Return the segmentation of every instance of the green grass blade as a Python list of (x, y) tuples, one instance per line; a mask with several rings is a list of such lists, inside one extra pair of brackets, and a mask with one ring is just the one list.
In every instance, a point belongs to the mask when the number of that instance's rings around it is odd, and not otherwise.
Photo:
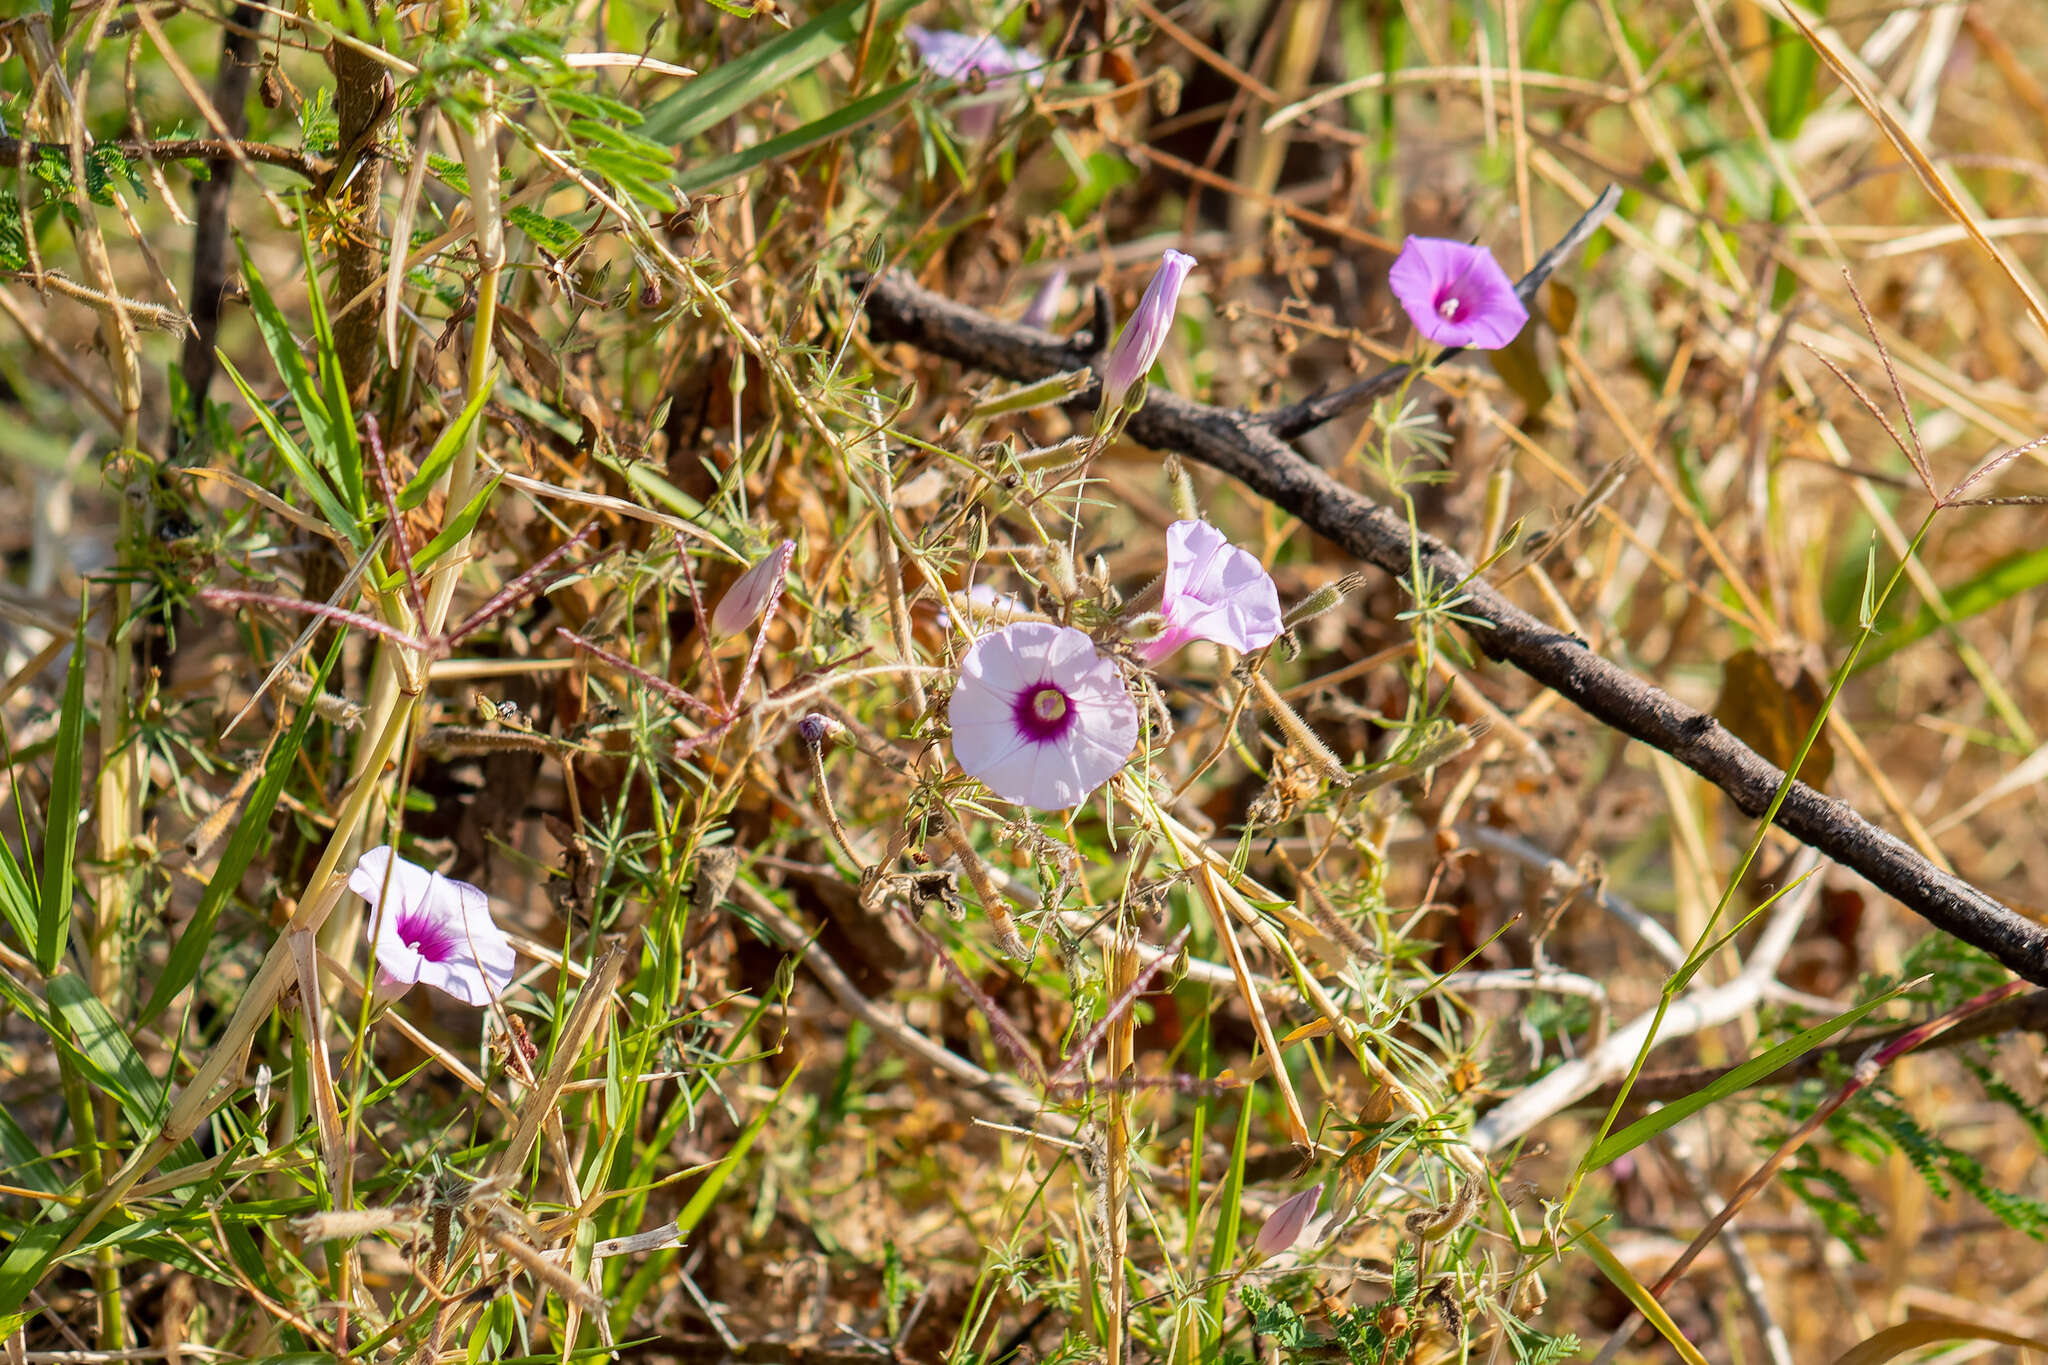
[[(1254, 1085), (1245, 1091), (1224, 1185), (1219, 1197), (1218, 1227), (1211, 1251), (1209, 1273), (1211, 1280), (1206, 1303), (1206, 1321), (1219, 1330), (1224, 1321), (1230, 1287), (1228, 1272), (1236, 1258), (1241, 1219), (1245, 1161), (1248, 1148), (1256, 1090)], [(1220, 1337), (1213, 1345), (1220, 1357)]]
[[(770, 96), (838, 52), (856, 43), (867, 21), (870, 0), (845, 0), (799, 27), (771, 39), (743, 57), (721, 64), (690, 81), (682, 91), (652, 105), (638, 131), (647, 138), (675, 145), (697, 136), (756, 100)], [(884, 25), (908, 10), (915, 0), (881, 0), (876, 21)]]
[(82, 975), (68, 971), (51, 978), (47, 987), (50, 1003), (69, 1028), (95, 1079), (116, 1099), (137, 1133), (154, 1132), (160, 1122), (165, 1098), (163, 1083), (154, 1077), (128, 1035)]
[(1705, 1358), (1686, 1337), (1662, 1305), (1592, 1230), (1578, 1226), (1575, 1220), (1567, 1227), (1577, 1236), (1602, 1272), (1631, 1302), (1668, 1342), (1686, 1365), (1706, 1365)]
[(314, 335), (318, 376), (325, 409), (326, 437), (332, 452), (323, 452), (316, 443), (315, 457), (327, 454), (335, 480), (360, 519), (367, 510), (360, 443), (356, 431), (355, 419), (339, 363), (339, 353), (325, 301), (306, 217), (300, 216), (301, 243), (308, 290), (308, 309)]
[(424, 503), (434, 487), (452, 464), (456, 455), (493, 391), (488, 385), (479, 388), (459, 415), (442, 433), (419, 466), (415, 475), (398, 494), (397, 503), (401, 510), (411, 510)]
[[(251, 794), (194, 913), (175, 944), (138, 1019), (148, 1024), (196, 977), (204, 961), (218, 917), (268, 837), (270, 817), (300, 751), (315, 712), (311, 706), (301, 707), (291, 726), (273, 748), (261, 779)], [(338, 634), (312, 684), (315, 694), (323, 688), (344, 644)]]
[(1692, 1094), (1664, 1106), (1618, 1132), (1612, 1133), (1585, 1158), (1581, 1169), (1591, 1171), (1604, 1167), (1649, 1139), (1704, 1108), (1767, 1077), (1868, 1015), (1872, 1010), (1898, 996), (1896, 989), (1809, 1029), (1728, 1072)]
[[(299, 341), (246, 250), (242, 247), (243, 274), (252, 314), (265, 347), (296, 406), (315, 459), (332, 472), (338, 470), (334, 418), (304, 358)], [(317, 274), (308, 276), (308, 296), (317, 309), (320, 297)], [(332, 351), (331, 332), (325, 350)]]
[(328, 524), (348, 538), (357, 549), (363, 548), (363, 536), (358, 520), (341, 501), (325, 476), (319, 471), (271, 410), (258, 396), (224, 351), (216, 351), (218, 359), (311, 501)]
[(71, 927), (75, 854), (81, 799), (85, 712), (84, 685), (85, 641), (84, 629), (85, 613), (81, 612), (62, 701), (45, 829), (41, 891), (34, 944), (37, 967), (46, 977), (54, 973), (63, 956)]
[(827, 116), (733, 154), (704, 163), (680, 173), (675, 186), (685, 194), (700, 193), (749, 172), (759, 166), (835, 139), (889, 112), (919, 87), (918, 80), (904, 81), (848, 105)]

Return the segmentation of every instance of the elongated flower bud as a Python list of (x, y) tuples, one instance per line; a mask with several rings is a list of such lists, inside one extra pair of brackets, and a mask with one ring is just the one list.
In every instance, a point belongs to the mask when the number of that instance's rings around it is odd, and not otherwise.
[(1298, 1240), (1316, 1209), (1321, 1192), (1319, 1187), (1311, 1187), (1282, 1203), (1262, 1226), (1255, 1240), (1255, 1249), (1262, 1257), (1272, 1257), (1292, 1248)]
[(1169, 248), (1128, 323), (1120, 333), (1106, 363), (1103, 376), (1105, 411), (1119, 410), (1133, 387), (1149, 374), (1164, 348), (1176, 311), (1179, 295), (1187, 276), (1197, 262), (1193, 256)]
[(723, 636), (737, 634), (751, 625), (781, 594), (796, 547), (794, 540), (785, 540), (778, 547), (749, 569), (728, 589), (711, 613), (711, 628), (714, 635)]
[(1057, 318), (1059, 302), (1068, 282), (1069, 274), (1065, 267), (1055, 267), (1041, 285), (1019, 319), (1020, 324), (1047, 331)]

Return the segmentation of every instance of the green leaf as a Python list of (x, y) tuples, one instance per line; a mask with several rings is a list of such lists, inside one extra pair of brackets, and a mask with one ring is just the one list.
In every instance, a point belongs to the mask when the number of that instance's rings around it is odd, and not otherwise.
[[(299, 754), (316, 710), (309, 705), (300, 708), (290, 728), (272, 749), (263, 774), (238, 820), (194, 913), (176, 942), (138, 1019), (147, 1025), (196, 977), (204, 961), (219, 915), (268, 837), (270, 817)], [(315, 696), (322, 689), (341, 652), (343, 641), (337, 634), (311, 685)]]
[(62, 701), (44, 835), (42, 881), (35, 941), (36, 966), (46, 977), (55, 972), (64, 954), (72, 920), (73, 868), (81, 803), (84, 721), (85, 611), (81, 609)]
[(346, 536), (357, 549), (363, 548), (362, 532), (357, 520), (342, 503), (324, 476), (317, 470), (268, 405), (261, 400), (224, 351), (217, 349), (216, 354), (223, 368), (242, 395), (308, 497), (328, 524)]
[(1767, 1077), (1899, 995), (1897, 988), (1807, 1030), (1715, 1079), (1697, 1092), (1666, 1105), (1607, 1138), (1585, 1157), (1580, 1168), (1586, 1172), (1604, 1167), (1646, 1141), (1702, 1109)]
[(639, 126), (645, 119), (640, 111), (629, 104), (590, 92), (565, 90), (551, 91), (547, 97), (552, 105), (571, 114), (594, 119), (608, 120), (627, 127)]
[(360, 519), (366, 511), (361, 449), (346, 384), (341, 372), (338, 347), (323, 293), (306, 215), (300, 215), (302, 253), (307, 285), (309, 314), (315, 338), (315, 354), (324, 396), (325, 438), (331, 448), (324, 450), (316, 440), (314, 456), (322, 460)]
[(453, 518), (446, 523), (438, 534), (424, 547), (414, 554), (412, 562), (415, 574), (422, 573), (472, 532), (492, 494), (503, 478), (501, 474), (493, 477), (474, 494), (468, 504)]
[(563, 256), (583, 238), (583, 231), (569, 222), (540, 213), (524, 206), (515, 206), (506, 212), (507, 221), (524, 233), (537, 244), (556, 256)]
[(492, 393), (487, 386), (479, 388), (459, 415), (443, 432), (420, 465), (415, 475), (398, 494), (397, 502), (401, 510), (411, 510), (422, 504), (452, 464), (469, 432)]
[(50, 979), (47, 989), (50, 1002), (77, 1040), (78, 1049), (89, 1064), (89, 1073), (117, 1100), (137, 1134), (156, 1131), (165, 1101), (164, 1085), (153, 1076), (137, 1049), (90, 984), (76, 972), (66, 971)]
[(1579, 1226), (1575, 1220), (1567, 1224), (1568, 1229), (1581, 1241), (1601, 1271), (1631, 1302), (1647, 1321), (1659, 1331), (1687, 1365), (1706, 1365), (1705, 1358), (1686, 1337), (1662, 1305), (1592, 1230)]
[[(647, 136), (669, 144), (680, 144), (714, 126), (754, 101), (773, 94), (839, 52), (856, 44), (870, 17), (870, 0), (844, 0), (800, 27), (777, 36), (741, 58), (721, 64), (691, 80), (683, 89), (648, 108), (642, 130)], [(877, 26), (890, 22), (909, 9), (916, 0), (883, 0), (873, 8)]]
[(906, 80), (846, 106), (825, 117), (730, 155), (705, 162), (684, 171), (676, 178), (676, 188), (686, 195), (699, 193), (740, 176), (764, 164), (797, 153), (840, 136), (887, 113), (910, 96), (921, 84), (916, 80)]
[[(237, 244), (243, 255), (243, 274), (253, 317), (266, 348), (295, 405), (315, 463), (332, 471), (338, 466), (334, 456), (336, 441), (329, 407), (306, 364), (300, 343), (245, 248), (238, 238)], [(316, 327), (325, 314), (320, 305), (317, 276), (308, 280), (309, 303), (315, 312)], [(331, 332), (323, 349), (332, 352)]]

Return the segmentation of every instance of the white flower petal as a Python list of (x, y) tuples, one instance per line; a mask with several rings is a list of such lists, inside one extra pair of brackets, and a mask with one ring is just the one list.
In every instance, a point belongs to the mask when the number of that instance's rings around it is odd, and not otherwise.
[[(1100, 656), (1085, 633), (1043, 622), (1020, 622), (985, 635), (966, 654), (949, 709), (956, 762), (1002, 798), (1039, 809), (1064, 809), (1079, 803), (1121, 769), (1138, 737), (1138, 713), (1112, 661)], [(1037, 739), (1017, 722), (1016, 702), (1022, 691), (1048, 684), (1066, 693), (1073, 721), (1056, 739)]]
[(469, 1004), (481, 1005), (503, 993), (513, 977), (517, 952), (492, 917), (488, 896), (478, 888), (446, 877), (398, 857), (387, 844), (365, 852), (350, 878), (350, 888), (366, 898), (372, 908), (366, 928), (380, 971), (396, 984), (428, 983)]

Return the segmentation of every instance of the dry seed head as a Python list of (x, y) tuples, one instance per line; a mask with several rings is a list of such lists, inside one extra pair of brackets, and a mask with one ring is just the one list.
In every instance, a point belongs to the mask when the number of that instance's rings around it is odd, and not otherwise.
[(1287, 612), (1283, 620), (1284, 627), (1291, 629), (1339, 606), (1349, 594), (1361, 587), (1366, 579), (1364, 573), (1354, 572), (1318, 590), (1299, 602)]

